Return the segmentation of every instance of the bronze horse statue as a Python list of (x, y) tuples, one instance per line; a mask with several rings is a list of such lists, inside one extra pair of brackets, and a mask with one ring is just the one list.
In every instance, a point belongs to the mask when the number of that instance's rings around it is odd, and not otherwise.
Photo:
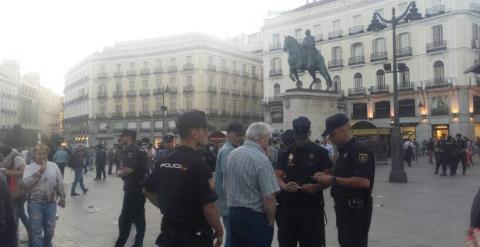
[[(296, 85), (297, 89), (302, 88), (302, 81), (299, 79), (298, 72), (303, 72), (307, 70), (313, 79), (312, 83), (310, 84), (309, 89), (312, 89), (314, 83), (320, 83), (320, 79), (315, 76), (317, 71), (326, 79), (327, 91), (332, 85), (332, 81), (330, 75), (328, 71), (323, 57), (315, 48), (313, 52), (305, 49), (298, 43), (296, 39), (290, 36), (285, 36), (283, 50), (288, 53), (288, 58), (290, 77), (292, 81), (296, 81)], [(307, 56), (312, 56), (313, 61), (310, 66), (310, 68), (307, 68)]]

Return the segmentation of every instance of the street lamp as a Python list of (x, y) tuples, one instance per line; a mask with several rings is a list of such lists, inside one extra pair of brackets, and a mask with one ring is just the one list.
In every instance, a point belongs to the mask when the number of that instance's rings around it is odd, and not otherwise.
[(401, 183), (405, 183), (408, 181), (401, 155), (401, 137), (399, 115), (398, 90), (397, 80), (397, 51), (396, 28), (400, 21), (404, 20), (408, 22), (422, 19), (421, 15), (418, 11), (415, 1), (412, 1), (400, 16), (395, 16), (396, 9), (392, 7), (392, 17), (389, 21), (376, 12), (373, 14), (373, 18), (367, 30), (377, 32), (387, 27), (387, 24), (390, 24), (392, 28), (393, 40), (393, 60), (392, 64), (393, 80), (393, 93), (394, 115), (393, 126), (391, 136), (391, 152), (392, 166), (389, 178), (389, 182)]

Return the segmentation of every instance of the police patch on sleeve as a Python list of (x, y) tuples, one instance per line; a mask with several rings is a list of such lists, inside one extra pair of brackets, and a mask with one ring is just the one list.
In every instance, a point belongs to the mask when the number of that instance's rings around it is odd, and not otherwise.
[(368, 159), (368, 154), (364, 153), (359, 153), (358, 156), (358, 162), (362, 164), (367, 163)]

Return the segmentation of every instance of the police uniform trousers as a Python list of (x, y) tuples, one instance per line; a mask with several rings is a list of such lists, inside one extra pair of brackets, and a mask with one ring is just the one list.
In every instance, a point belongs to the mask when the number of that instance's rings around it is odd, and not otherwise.
[(301, 247), (325, 247), (325, 231), (324, 210), (324, 206), (323, 202), (307, 201), (309, 202), (299, 203), (292, 202), (282, 203), (279, 205), (277, 217), (279, 247), (297, 247), (297, 243)]
[(169, 227), (164, 224), (164, 221), (162, 221), (162, 229), (160, 234), (156, 241), (156, 245), (160, 247), (213, 247), (213, 231), (210, 229), (196, 231), (182, 230), (178, 228)]
[(338, 240), (341, 247), (368, 247), (368, 235), (371, 222), (372, 212), (372, 198), (364, 198), (362, 205), (357, 205), (348, 200), (339, 200), (335, 199), (335, 203), (336, 223), (338, 231)]
[(133, 224), (135, 224), (136, 232), (134, 246), (143, 246), (143, 241), (145, 233), (146, 228), (145, 211), (144, 207), (146, 199), (141, 190), (132, 190), (130, 191), (125, 191), (123, 201), (122, 210), (118, 221), (119, 229), (119, 236), (116, 242), (115, 247), (123, 247), (126, 243), (130, 234), (131, 226)]

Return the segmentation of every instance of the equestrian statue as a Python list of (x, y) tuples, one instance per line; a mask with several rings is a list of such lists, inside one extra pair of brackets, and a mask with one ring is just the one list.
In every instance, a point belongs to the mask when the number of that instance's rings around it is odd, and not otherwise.
[(296, 81), (296, 85), (297, 89), (302, 88), (302, 81), (299, 79), (298, 72), (308, 71), (313, 80), (308, 89), (312, 89), (314, 83), (321, 83), (320, 79), (315, 76), (317, 71), (326, 79), (327, 91), (332, 85), (332, 80), (325, 64), (324, 58), (316, 48), (315, 45), (315, 40), (308, 28), (305, 32), (306, 37), (305, 37), (301, 46), (296, 39), (290, 36), (285, 36), (283, 50), (288, 53), (288, 58), (290, 77), (292, 81)]

